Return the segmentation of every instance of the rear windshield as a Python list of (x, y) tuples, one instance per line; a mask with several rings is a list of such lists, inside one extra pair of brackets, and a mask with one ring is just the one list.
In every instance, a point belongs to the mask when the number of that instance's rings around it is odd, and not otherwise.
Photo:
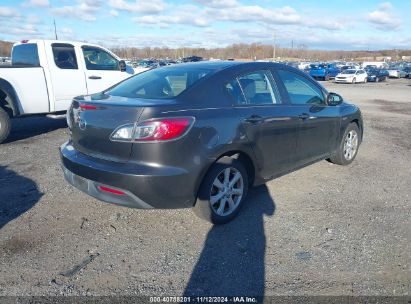
[(136, 75), (122, 82), (106, 92), (106, 94), (131, 98), (156, 99), (167, 99), (176, 97), (202, 78), (212, 73), (213, 69), (196, 68), (184, 66), (185, 67), (174, 66), (150, 70)]
[(355, 74), (356, 72), (356, 70), (346, 70), (341, 74)]
[(38, 67), (40, 66), (38, 53), (37, 44), (32, 43), (30, 44), (20, 44), (13, 47), (12, 52), (12, 65), (15, 66), (34, 67)]

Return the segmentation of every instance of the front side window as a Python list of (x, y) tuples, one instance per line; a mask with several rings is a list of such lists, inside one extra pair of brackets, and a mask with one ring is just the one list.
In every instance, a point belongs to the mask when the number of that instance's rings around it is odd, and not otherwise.
[(85, 63), (88, 70), (119, 70), (119, 64), (116, 58), (107, 52), (99, 48), (86, 46), (82, 46), (83, 51)]
[(241, 87), (242, 91), (244, 95), (246, 104), (254, 105), (269, 104), (275, 104), (280, 103), (277, 92), (276, 88), (272, 85), (270, 73), (266, 71), (260, 71), (247, 74), (242, 76), (237, 79)]
[(177, 66), (151, 70), (138, 74), (120, 83), (108, 91), (106, 92), (111, 95), (132, 98), (155, 99), (164, 99), (173, 98), (179, 95), (190, 87), (195, 83), (212, 72), (212, 70), (197, 68), (188, 69)]
[(278, 70), (278, 74), (283, 83), (288, 93), (291, 104), (295, 104), (299, 105), (306, 104), (324, 104), (324, 98), (321, 90), (308, 80), (304, 77), (293, 72), (282, 70)]
[(54, 43), (53, 45), (52, 43), (52, 52), (53, 50), (54, 61), (57, 67), (61, 69), (78, 69), (76, 56), (74, 46), (67, 44)]
[(27, 44), (20, 44), (13, 47), (12, 54), (12, 65), (14, 66), (35, 67), (39, 67), (40, 65), (37, 44), (33, 43), (29, 43)]

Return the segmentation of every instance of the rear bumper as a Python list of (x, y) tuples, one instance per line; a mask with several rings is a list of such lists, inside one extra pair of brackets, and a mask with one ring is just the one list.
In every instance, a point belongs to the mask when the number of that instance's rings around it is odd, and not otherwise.
[[(193, 207), (195, 200), (195, 189), (188, 189), (187, 185), (190, 185), (192, 178), (187, 171), (181, 168), (143, 164), (114, 162), (89, 156), (77, 151), (69, 141), (61, 146), (60, 153), (64, 175), (67, 181), (72, 185), (82, 191), (100, 200), (118, 205), (141, 209), (159, 208), (164, 209)], [(116, 190), (117, 193), (102, 191), (99, 187), (106, 187)]]

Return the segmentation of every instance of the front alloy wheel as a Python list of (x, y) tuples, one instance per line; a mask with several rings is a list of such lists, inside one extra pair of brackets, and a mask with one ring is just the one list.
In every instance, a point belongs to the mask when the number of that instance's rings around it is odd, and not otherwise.
[(341, 165), (347, 165), (351, 163), (355, 158), (358, 152), (359, 146), (361, 142), (361, 134), (357, 124), (354, 122), (348, 125), (343, 135), (339, 146), (335, 152), (334, 152), (330, 158), (331, 162)]
[(344, 140), (344, 145), (343, 149), (344, 157), (347, 161), (351, 161), (355, 155), (357, 151), (358, 147), (358, 135), (356, 131), (357, 130), (352, 130), (347, 133), (347, 134)]

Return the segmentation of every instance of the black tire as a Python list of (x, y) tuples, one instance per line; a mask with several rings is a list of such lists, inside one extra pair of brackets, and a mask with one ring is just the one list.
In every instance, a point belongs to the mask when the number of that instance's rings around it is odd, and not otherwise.
[[(224, 157), (217, 161), (209, 170), (202, 182), (199, 190), (194, 210), (197, 216), (205, 220), (214, 224), (223, 224), (227, 223), (236, 217), (242, 206), (248, 191), (248, 177), (247, 172), (241, 161), (228, 157)], [(240, 173), (242, 178), (243, 192), (235, 209), (230, 213), (224, 216), (217, 214), (213, 207), (211, 206), (210, 199), (214, 188), (213, 185), (214, 182), (222, 173), (227, 168)], [(228, 207), (227, 202), (226, 205)]]
[(377, 76), (375, 82), (378, 83), (380, 81), (378, 77)]
[(325, 81), (329, 81), (330, 80), (330, 76), (328, 75), (327, 74), (324, 78)]
[[(361, 143), (361, 137), (362, 137), (358, 127), (356, 123), (350, 123), (346, 129), (340, 141), (338, 148), (330, 158), (330, 161), (335, 164), (342, 165), (348, 165), (353, 162), (358, 152), (359, 147)], [(344, 146), (347, 135), (350, 131), (355, 131), (357, 135), (357, 146), (352, 158), (348, 159), (344, 156)]]
[(11, 121), (9, 116), (6, 111), (3, 110), (5, 109), (0, 108), (0, 144), (4, 141), (6, 140), (10, 133), (11, 127)]
[(352, 81), (353, 84), (356, 84), (356, 78), (354, 77)]

